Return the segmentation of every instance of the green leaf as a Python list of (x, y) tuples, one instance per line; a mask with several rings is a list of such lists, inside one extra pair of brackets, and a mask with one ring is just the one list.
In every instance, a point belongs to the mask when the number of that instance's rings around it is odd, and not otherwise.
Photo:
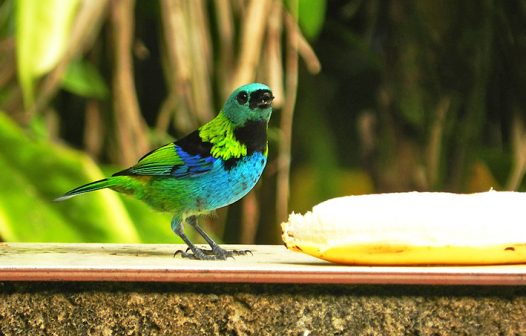
[(303, 33), (307, 38), (311, 40), (316, 38), (319, 34), (323, 26), (325, 20), (326, 4), (326, 0), (299, 0), (298, 17), (299, 24)]
[(109, 91), (107, 86), (95, 66), (88, 62), (81, 60), (75, 60), (70, 63), (63, 79), (61, 87), (68, 91), (81, 96), (103, 99), (107, 97)]
[(48, 0), (44, 1), (34, 0), (18, 0), (15, 6), (16, 28), (16, 52), (18, 77), (21, 85), (26, 106), (32, 105), (34, 98), (34, 86), (36, 79), (51, 70), (58, 62), (62, 56), (67, 45), (72, 23), (79, 4), (79, 0)]
[(79, 241), (81, 238), (81, 234), (69, 225), (60, 214), (60, 213), (49, 207), (47, 202), (40, 197), (38, 188), (27, 179), (22, 172), (9, 165), (7, 160), (0, 156), (0, 170), (3, 172), (0, 175), (0, 189), (3, 191), (0, 194), (0, 236), (4, 241), (24, 241), (28, 242), (47, 241), (68, 242)]
[(103, 177), (102, 172), (86, 154), (61, 146), (52, 144), (47, 141), (37, 141), (30, 139), (4, 114), (0, 112), (0, 154), (0, 169), (3, 173), (0, 177), (0, 234), (5, 235), (4, 239), (44, 241), (120, 242), (133, 243), (140, 242), (135, 226), (122, 202), (115, 192), (107, 190), (94, 193), (62, 202), (53, 202), (53, 199), (61, 195), (68, 190), (83, 184)]

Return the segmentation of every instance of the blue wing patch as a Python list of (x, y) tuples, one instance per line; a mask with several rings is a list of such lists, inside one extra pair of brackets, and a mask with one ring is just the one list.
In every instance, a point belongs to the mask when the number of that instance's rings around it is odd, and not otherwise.
[(184, 163), (183, 165), (177, 165), (173, 166), (171, 171), (171, 175), (175, 177), (184, 177), (188, 176), (192, 177), (200, 175), (205, 173), (212, 169), (214, 163), (217, 159), (211, 156), (203, 157), (199, 155), (192, 155), (184, 151), (180, 146), (176, 145), (175, 149), (179, 157)]
[(184, 177), (191, 177), (200, 175), (205, 173), (212, 169), (214, 163), (217, 159), (211, 156), (202, 156), (199, 154), (190, 154), (184, 150), (179, 145), (172, 143), (153, 151), (142, 158), (136, 165), (132, 167), (114, 174), (114, 176), (121, 175), (163, 176), (171, 176), (179, 178)]

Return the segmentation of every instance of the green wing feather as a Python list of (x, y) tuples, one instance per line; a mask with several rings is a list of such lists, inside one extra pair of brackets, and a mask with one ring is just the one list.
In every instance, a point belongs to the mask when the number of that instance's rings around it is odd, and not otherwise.
[(175, 143), (169, 143), (148, 153), (141, 158), (135, 166), (138, 167), (146, 165), (157, 164), (168, 165), (172, 166), (185, 164), (181, 157), (177, 153), (175, 147)]
[(135, 166), (116, 173), (112, 176), (125, 175), (150, 175), (157, 176), (170, 175), (174, 167), (184, 165), (184, 162), (176, 152), (174, 143), (169, 143), (148, 153), (141, 158)]
[[(188, 148), (188, 137), (187, 140), (168, 144), (157, 149), (149, 153), (139, 160), (137, 164), (132, 167), (115, 174), (112, 176), (125, 175), (160, 176), (182, 177), (195, 176), (208, 172), (212, 168), (213, 164), (216, 159), (209, 154), (208, 149), (205, 149), (198, 153), (191, 154), (187, 152)], [(196, 145), (195, 141), (190, 143), (194, 146)]]

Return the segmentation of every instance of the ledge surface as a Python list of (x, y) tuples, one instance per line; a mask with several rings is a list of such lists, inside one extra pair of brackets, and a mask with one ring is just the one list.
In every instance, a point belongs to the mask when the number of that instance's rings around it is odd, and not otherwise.
[(277, 284), (281, 283), (338, 284), (406, 284), (435, 285), (526, 285), (526, 265), (435, 267), (387, 267), (345, 266), (332, 264), (303, 254), (290, 251), (280, 245), (222, 245), (228, 249), (252, 250), (252, 255), (241, 256), (223, 261), (199, 261), (173, 257), (175, 250), (185, 249), (184, 245), (158, 244), (74, 244), (52, 243), (1, 243), (0, 248), (0, 281), (81, 281), (152, 282), (264, 283)]

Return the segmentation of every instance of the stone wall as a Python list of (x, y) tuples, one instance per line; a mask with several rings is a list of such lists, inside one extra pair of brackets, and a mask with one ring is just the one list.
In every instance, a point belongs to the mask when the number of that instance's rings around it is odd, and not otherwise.
[(2, 282), (0, 286), (0, 335), (251, 335), (526, 335), (526, 287), (426, 286), (319, 285), (274, 285), (216, 284), (76, 282)]

